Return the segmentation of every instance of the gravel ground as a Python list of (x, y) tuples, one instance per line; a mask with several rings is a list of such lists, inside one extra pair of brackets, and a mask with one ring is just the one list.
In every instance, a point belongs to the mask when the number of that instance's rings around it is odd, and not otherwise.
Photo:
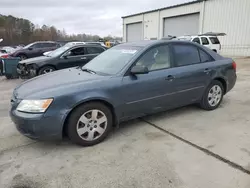
[(236, 59), (238, 66), (238, 80), (236, 86), (225, 98), (220, 108), (209, 113), (193, 106), (183, 108), (162, 113), (142, 119), (131, 121), (121, 125), (121, 128), (113, 131), (105, 142), (93, 147), (85, 148), (73, 145), (66, 139), (61, 142), (38, 142), (24, 137), (17, 132), (8, 115), (10, 95), (13, 89), (22, 80), (6, 80), (0, 76), (0, 188), (79, 188), (112, 188), (128, 187), (143, 188), (233, 188), (250, 188), (250, 118), (249, 114), (250, 108), (250, 59)]

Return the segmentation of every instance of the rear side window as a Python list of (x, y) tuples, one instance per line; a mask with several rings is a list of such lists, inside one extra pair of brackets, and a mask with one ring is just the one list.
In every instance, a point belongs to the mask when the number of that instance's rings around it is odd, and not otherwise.
[(220, 44), (220, 42), (218, 38), (216, 37), (210, 37), (211, 43), (214, 44)]
[(56, 43), (41, 43), (42, 48), (45, 48), (56, 47)]
[(34, 44), (31, 46), (29, 47), (34, 48), (43, 48), (43, 47), (42, 43), (38, 43)]
[(199, 49), (201, 63), (209, 62), (213, 61), (213, 59), (210, 55), (203, 51), (204, 50)]
[(198, 38), (194, 38), (193, 41), (194, 42), (200, 44), (200, 39), (197, 37)]
[(209, 42), (207, 38), (205, 37), (201, 37), (202, 43), (204, 45), (209, 45)]
[(198, 48), (192, 45), (182, 44), (174, 44), (173, 46), (174, 54), (175, 58), (176, 66), (183, 66), (195, 64), (200, 63), (200, 58)]
[(103, 52), (105, 50), (103, 48), (97, 47), (87, 47), (86, 50), (87, 48), (87, 53), (90, 54), (98, 54)]

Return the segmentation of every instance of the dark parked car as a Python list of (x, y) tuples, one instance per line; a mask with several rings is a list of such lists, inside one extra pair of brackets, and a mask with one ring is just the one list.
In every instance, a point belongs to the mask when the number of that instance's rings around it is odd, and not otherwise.
[(116, 46), (106, 51), (95, 58), (83, 67), (76, 69), (77, 68), (66, 69), (35, 78), (24, 83), (19, 86), (14, 90), (11, 102), (12, 107), (10, 113), (12, 119), (15, 123), (17, 128), (20, 132), (28, 137), (39, 139), (50, 139), (61, 138), (64, 130), (71, 140), (76, 143), (85, 146), (93, 145), (102, 141), (108, 134), (112, 128), (123, 121), (162, 111), (195, 103), (200, 105), (204, 110), (215, 110), (220, 104), (224, 95), (234, 87), (236, 80), (236, 63), (231, 59), (223, 57), (203, 46), (193, 43), (181, 41), (162, 41), (145, 41), (137, 43), (127, 43)]
[(56, 70), (73, 67), (86, 65), (85, 64), (101, 53), (107, 49), (105, 48), (100, 46), (92, 45), (66, 45), (51, 52), (45, 56), (38, 57), (20, 61), (17, 67), (17, 72), (22, 76), (29, 76), (33, 77), (37, 75), (45, 74)]
[(51, 51), (56, 49), (60, 47), (60, 44), (55, 42), (45, 41), (43, 42), (38, 42), (32, 43), (19, 50), (18, 50), (13, 53), (9, 55), (13, 57), (18, 57), (22, 59), (22, 60), (35, 57), (42, 56), (44, 52)]

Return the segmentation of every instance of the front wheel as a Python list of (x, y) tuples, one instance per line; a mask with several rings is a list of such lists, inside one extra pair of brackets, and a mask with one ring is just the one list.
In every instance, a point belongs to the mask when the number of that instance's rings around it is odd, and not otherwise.
[(49, 73), (55, 71), (55, 68), (51, 66), (46, 66), (42, 68), (38, 71), (38, 75), (41, 75)]
[(223, 99), (224, 91), (224, 90), (223, 86), (221, 82), (216, 80), (213, 80), (209, 86), (207, 88), (203, 95), (202, 99), (200, 103), (201, 108), (205, 109), (206, 110), (213, 110), (217, 108), (221, 103)]
[(75, 143), (84, 146), (91, 146), (99, 143), (105, 139), (110, 131), (111, 130), (113, 121), (112, 120), (112, 114), (109, 108), (103, 104), (98, 102), (90, 102), (92, 103), (88, 103), (84, 104), (73, 111), (68, 121), (67, 128), (67, 132), (70, 139)]

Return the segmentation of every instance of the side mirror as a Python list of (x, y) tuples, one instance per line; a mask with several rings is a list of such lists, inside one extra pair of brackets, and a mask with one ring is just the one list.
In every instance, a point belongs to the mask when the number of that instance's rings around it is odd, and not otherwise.
[(33, 48), (31, 47), (29, 47), (28, 50), (33, 50)]
[(64, 53), (62, 57), (64, 59), (69, 59), (67, 58), (71, 55), (71, 51), (67, 51), (69, 52)]
[(145, 74), (149, 73), (149, 71), (147, 67), (141, 65), (138, 65), (134, 66), (131, 70), (131, 74), (135, 74), (133, 75), (140, 74)]

